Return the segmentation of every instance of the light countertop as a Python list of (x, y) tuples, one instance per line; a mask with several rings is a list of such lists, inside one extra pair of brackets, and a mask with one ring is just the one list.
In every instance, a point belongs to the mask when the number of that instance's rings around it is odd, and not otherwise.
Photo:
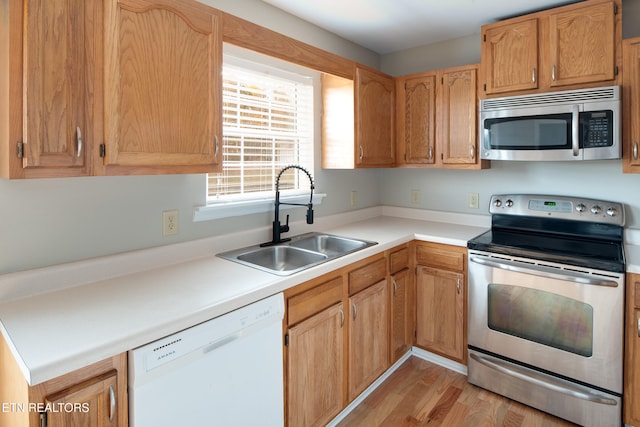
[[(457, 214), (385, 207), (378, 207), (316, 221), (316, 231), (375, 241), (379, 244), (289, 276), (278, 276), (216, 257), (217, 253), (265, 241), (266, 230), (223, 237), (118, 255), (32, 271), (0, 276), (0, 329), (8, 343), (28, 383), (34, 385), (145, 344), (221, 315), (326, 273), (414, 239), (461, 246), (490, 227), (490, 216)], [(627, 263), (640, 273), (640, 250), (627, 246)], [(299, 224), (292, 224), (290, 236), (312, 231)], [(165, 260), (182, 257), (172, 265)]]

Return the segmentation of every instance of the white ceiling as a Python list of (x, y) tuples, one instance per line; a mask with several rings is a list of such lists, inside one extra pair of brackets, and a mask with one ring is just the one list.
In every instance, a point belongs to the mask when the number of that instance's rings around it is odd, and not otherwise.
[(265, 2), (380, 54), (388, 53), (479, 33), (482, 25), (501, 19), (573, 2), (579, 0), (262, 0)]

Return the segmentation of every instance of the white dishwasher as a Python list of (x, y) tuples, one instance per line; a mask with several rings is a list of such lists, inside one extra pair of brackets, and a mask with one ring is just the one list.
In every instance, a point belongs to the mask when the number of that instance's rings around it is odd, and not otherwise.
[(282, 322), (284, 311), (284, 297), (280, 293), (201, 324), (135, 349), (129, 352), (129, 422), (131, 427), (267, 426), (280, 427), (284, 424), (282, 336)]

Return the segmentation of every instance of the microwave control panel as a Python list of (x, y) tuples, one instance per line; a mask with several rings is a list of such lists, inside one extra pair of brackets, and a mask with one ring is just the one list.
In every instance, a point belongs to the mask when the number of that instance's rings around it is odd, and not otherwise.
[(605, 110), (601, 111), (585, 112), (580, 113), (581, 130), (582, 134), (580, 139), (582, 143), (582, 148), (607, 147), (613, 145), (613, 112), (610, 110)]

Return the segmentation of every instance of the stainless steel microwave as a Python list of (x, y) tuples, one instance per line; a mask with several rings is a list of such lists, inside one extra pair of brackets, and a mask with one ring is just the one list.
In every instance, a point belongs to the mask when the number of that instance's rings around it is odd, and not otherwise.
[(621, 158), (621, 99), (619, 86), (597, 88), (488, 99), (480, 100), (480, 155), (482, 159), (493, 160), (549, 161), (616, 159)]

